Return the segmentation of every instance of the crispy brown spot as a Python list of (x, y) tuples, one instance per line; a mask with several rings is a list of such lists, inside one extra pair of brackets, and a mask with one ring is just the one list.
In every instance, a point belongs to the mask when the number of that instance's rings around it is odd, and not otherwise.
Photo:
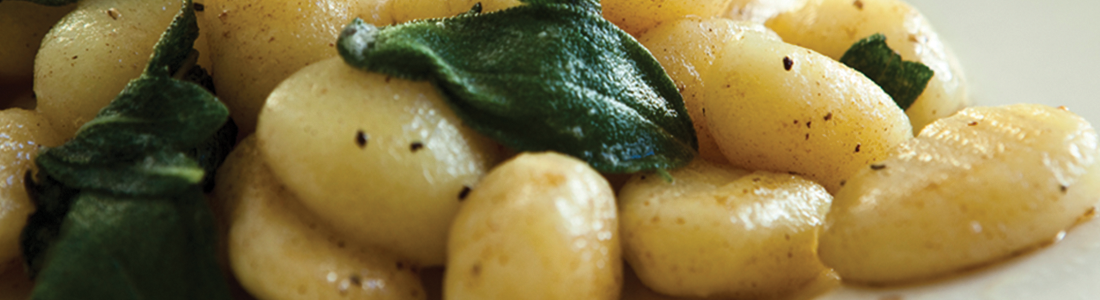
[(872, 170), (876, 170), (876, 171), (885, 169), (887, 166), (883, 164), (873, 164), (869, 166)]
[(862, 10), (864, 7), (864, 5), (862, 1), (860, 0), (855, 0), (853, 4), (857, 9)]
[(977, 121), (973, 121), (969, 123), (968, 122), (968, 126), (974, 126), (978, 125), (978, 122)]

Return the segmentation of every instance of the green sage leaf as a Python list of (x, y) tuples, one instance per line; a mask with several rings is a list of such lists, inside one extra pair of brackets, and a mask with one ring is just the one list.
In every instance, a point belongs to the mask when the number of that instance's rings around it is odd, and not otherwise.
[(908, 109), (923, 92), (929, 81), (934, 75), (934, 71), (922, 63), (902, 60), (901, 56), (887, 46), (885, 36), (881, 34), (875, 34), (853, 44), (841, 58), (840, 62), (862, 73), (881, 87), (887, 94), (891, 96), (902, 110)]
[(430, 80), (468, 126), (510, 147), (523, 151), (558, 151), (585, 160), (599, 171), (617, 173), (680, 167), (692, 159), (697, 147), (695, 132), (678, 91), (664, 70), (648, 51), (629, 35), (601, 17), (598, 1), (565, 1), (543, 0), (491, 13), (480, 13), (480, 6), (452, 18), (423, 20), (379, 28), (356, 19), (346, 27), (338, 41), (338, 51), (350, 66), (412, 80)]
[(192, 49), (198, 28), (190, 1), (184, 1), (183, 6), (158, 43), (144, 73), (130, 82), (124, 90), (71, 140), (59, 147), (43, 149), (36, 159), (39, 171), (35, 180), (27, 180), (28, 190), (37, 209), (30, 217), (21, 237), (24, 258), (36, 283), (30, 299), (230, 299), (228, 286), (216, 261), (213, 217), (202, 193), (212, 180), (213, 172), (226, 156), (236, 138), (236, 129), (228, 117), (228, 109), (203, 87), (175, 77), (203, 78), (202, 72), (188, 76), (195, 57)]

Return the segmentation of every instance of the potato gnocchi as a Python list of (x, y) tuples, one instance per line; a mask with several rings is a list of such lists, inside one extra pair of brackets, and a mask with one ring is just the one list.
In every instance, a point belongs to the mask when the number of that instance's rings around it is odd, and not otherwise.
[[(197, 64), (210, 70), (218, 93), (246, 135), (221, 169), (211, 203), (226, 222), (225, 256), (236, 279), (256, 299), (677, 299), (684, 297), (751, 299), (809, 299), (839, 284), (888, 285), (918, 282), (989, 264), (1052, 241), (1084, 217), (1094, 215), (1100, 193), (1100, 139), (1089, 123), (1067, 111), (1034, 104), (970, 109), (965, 77), (953, 54), (917, 10), (900, 0), (601, 0), (602, 16), (638, 39), (657, 58), (681, 92), (698, 137), (700, 159), (666, 174), (601, 175), (577, 159), (554, 153), (513, 153), (463, 125), (431, 84), (358, 71), (337, 58), (334, 43), (343, 26), (357, 17), (377, 26), (464, 13), (480, 2), (485, 13), (524, 4), (518, 0), (384, 0), (256, 1), (200, 0), (195, 7), (200, 29)], [(15, 42), (0, 44), (0, 106), (36, 108), (0, 110), (0, 298), (30, 293), (29, 282), (17, 280), (18, 236), (31, 209), (22, 181), (38, 146), (57, 146), (76, 132), (142, 70), (154, 43), (174, 14), (180, 0), (82, 0), (75, 5), (50, 9), (19, 1), (0, 2), (0, 35)], [(875, 82), (836, 61), (854, 42), (879, 32), (903, 59), (925, 63), (936, 73), (914, 105), (903, 112)], [(607, 181), (627, 181), (617, 190)]]
[(65, 140), (54, 131), (49, 122), (41, 115), (35, 112), (21, 109), (0, 110), (0, 270), (4, 269), (13, 259), (20, 257), (19, 240), (20, 234), (29, 215), (35, 210), (25, 187), (25, 173), (35, 169), (33, 161), (40, 146), (58, 146)]
[(465, 127), (427, 82), (415, 82), (355, 70), (336, 57), (304, 68), (280, 84), (268, 99), (261, 116), (257, 135), (261, 150), (272, 170), (303, 203), (305, 207), (322, 217), (338, 231), (358, 242), (383, 247), (419, 266), (439, 265), (443, 263), (447, 232), (464, 196), (498, 159), (496, 143)]
[(75, 9), (64, 17), (47, 33), (35, 58), (34, 90), (38, 100), (36, 109), (52, 124), (59, 134), (66, 138), (74, 136), (78, 128), (96, 116), (99, 111), (114, 99), (130, 80), (141, 74), (152, 52), (153, 47), (176, 13), (172, 8), (180, 7), (181, 0), (124, 1), (120, 0), (86, 0), (78, 3)]
[(524, 153), (493, 169), (470, 195), (456, 216), (448, 240), (447, 268), (444, 279), (444, 299), (533, 299), (558, 300), (581, 299), (604, 300), (618, 299), (622, 283), (619, 226), (614, 195), (607, 182), (594, 170), (582, 161), (557, 153)]
[(1096, 131), (1088, 122), (1069, 112), (1046, 106), (1022, 104), (1002, 107), (975, 107), (931, 124), (918, 137), (899, 146), (888, 157), (860, 170), (837, 195), (822, 233), (820, 251), (822, 260), (848, 281), (879, 284), (906, 282), (939, 276), (992, 262), (1049, 242), (1087, 213), (1095, 210), (1100, 194), (1100, 153)]
[(799, 174), (819, 183), (832, 193), (836, 192), (847, 178), (868, 164), (885, 157), (893, 147), (912, 138), (911, 128), (904, 113), (881, 88), (860, 73), (814, 51), (785, 43), (761, 34), (747, 32), (741, 36), (729, 40), (716, 56), (716, 62), (701, 78), (706, 84), (702, 102), (702, 111), (718, 147), (731, 164), (748, 169)]
[(932, 69), (935, 74), (920, 97), (906, 111), (915, 136), (924, 127), (938, 119), (952, 115), (969, 104), (967, 88), (963, 72), (951, 50), (942, 42), (930, 23), (914, 8), (900, 0), (808, 0), (801, 8), (783, 12), (767, 21), (766, 25), (777, 32), (786, 42), (812, 49), (834, 59), (839, 59), (852, 44), (875, 33), (881, 33), (887, 37), (887, 44), (904, 59), (922, 63)]
[(625, 257), (645, 285), (664, 294), (688, 297), (718, 297), (740, 299), (771, 299), (795, 292), (827, 269), (816, 257), (817, 229), (822, 225), (832, 198), (822, 186), (794, 175), (758, 171), (753, 172), (697, 160), (690, 165), (670, 172), (675, 180), (670, 183), (652, 174), (635, 176), (619, 191), (619, 205)]
[(255, 136), (241, 142), (219, 171), (215, 202), (220, 206), (228, 227), (227, 247), (229, 263), (237, 279), (250, 293), (261, 299), (425, 299), (426, 294), (410, 264), (401, 262), (394, 256), (374, 248), (354, 244), (335, 234), (320, 219), (301, 208), (299, 201), (269, 170), (259, 152)]

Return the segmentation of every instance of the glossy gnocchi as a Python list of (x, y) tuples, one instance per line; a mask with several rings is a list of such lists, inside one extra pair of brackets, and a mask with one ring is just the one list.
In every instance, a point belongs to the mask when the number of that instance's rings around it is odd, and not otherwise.
[(12, 261), (20, 257), (19, 238), (28, 216), (35, 210), (25, 187), (25, 176), (27, 172), (35, 169), (33, 160), (41, 146), (58, 146), (63, 142), (63, 138), (55, 132), (48, 121), (41, 115), (33, 111), (15, 108), (0, 111), (0, 271), (9, 264), (17, 265)]
[(444, 300), (473, 299), (531, 299), (560, 300), (581, 299), (604, 300), (618, 299), (622, 283), (619, 225), (613, 192), (607, 182), (592, 168), (580, 160), (557, 153), (524, 153), (494, 168), (468, 197), (456, 217), (448, 238), (447, 268), (444, 279)]
[(808, 0), (802, 7), (780, 13), (765, 24), (777, 32), (787, 42), (811, 49), (838, 60), (852, 44), (875, 33), (881, 33), (887, 37), (887, 44), (905, 60), (916, 61), (926, 65), (935, 72), (925, 90), (906, 111), (915, 136), (923, 128), (937, 119), (949, 116), (969, 105), (968, 87), (961, 68), (954, 54), (941, 40), (929, 22), (915, 8), (900, 0)]
[(220, 169), (214, 201), (220, 206), (228, 227), (227, 247), (229, 263), (238, 281), (254, 296), (261, 299), (425, 299), (426, 294), (410, 264), (401, 262), (393, 255), (372, 247), (355, 244), (332, 232), (319, 218), (302, 209), (299, 200), (274, 177), (259, 154), (256, 140), (253, 136), (242, 141)]
[(1086, 214), (1095, 210), (1100, 194), (1100, 158), (1097, 133), (1090, 124), (1072, 113), (1049, 106), (1020, 104), (1000, 107), (974, 107), (931, 124), (916, 138), (901, 145), (886, 158), (860, 170), (836, 196), (823, 231), (819, 250), (822, 260), (848, 281), (878, 284), (896, 283), (932, 278), (993, 262), (1051, 241)]
[(847, 178), (871, 162), (884, 158), (894, 146), (912, 138), (911, 127), (904, 113), (881, 88), (861, 74), (829, 58), (808, 49), (778, 41), (765, 35), (748, 32), (730, 40), (717, 54), (716, 62), (701, 78), (706, 84), (702, 102), (703, 113), (718, 147), (731, 164), (748, 169), (795, 173), (819, 183), (831, 192), (836, 192)]
[(35, 58), (34, 90), (37, 96), (37, 110), (53, 124), (59, 134), (67, 138), (72, 137), (80, 126), (95, 117), (97, 113), (119, 94), (125, 85), (143, 71), (155, 44), (182, 4), (180, 0), (127, 1), (111, 0), (90, 0), (80, 2), (75, 9), (64, 17), (47, 33)]
[(801, 288), (827, 269), (817, 258), (816, 250), (818, 230), (823, 222), (832, 198), (820, 185), (794, 175), (765, 172), (753, 172), (697, 160), (690, 165), (670, 172), (675, 181), (669, 182), (653, 174), (636, 175), (619, 191), (619, 205), (625, 257), (645, 285), (664, 294), (686, 297), (715, 297), (739, 299), (770, 299), (786, 295)]
[(383, 247), (419, 266), (441, 265), (444, 261), (447, 232), (464, 196), (499, 158), (497, 144), (465, 127), (427, 82), (416, 82), (356, 70), (336, 57), (306, 67), (281, 83), (268, 99), (261, 115), (257, 135), (261, 151), (273, 171), (303, 203), (305, 207), (325, 219), (337, 231), (358, 242)]

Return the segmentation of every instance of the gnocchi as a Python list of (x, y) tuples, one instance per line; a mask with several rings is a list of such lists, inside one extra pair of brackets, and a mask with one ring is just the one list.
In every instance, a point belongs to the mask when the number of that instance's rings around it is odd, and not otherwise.
[(273, 91), (262, 112), (257, 133), (261, 151), (273, 171), (303, 202), (304, 206), (332, 224), (335, 230), (361, 243), (381, 246), (419, 266), (443, 264), (447, 231), (464, 196), (499, 158), (496, 143), (465, 127), (427, 82), (415, 82), (355, 70), (336, 57), (312, 65), (294, 74)]
[(471, 299), (556, 299), (561, 300), (578, 299), (609, 300), (618, 298), (622, 283), (619, 228), (614, 195), (605, 179), (581, 160), (555, 153), (522, 154), (494, 168), (470, 195), (456, 216), (448, 240), (447, 268), (444, 279), (444, 300)]
[[(980, 266), (1049, 242), (1082, 218), (1094, 214), (1100, 193), (1097, 134), (1085, 120), (1059, 109), (1029, 105), (968, 109), (967, 83), (953, 55), (917, 10), (898, 0), (604, 0), (603, 16), (636, 37), (656, 57), (679, 88), (699, 138), (699, 159), (686, 167), (670, 171), (671, 183), (652, 174), (599, 174), (578, 160), (554, 153), (512, 153), (464, 126), (430, 84), (353, 70), (336, 57), (332, 44), (343, 26), (356, 16), (378, 26), (467, 12), (476, 0), (383, 0), (257, 1), (201, 0), (195, 4), (202, 36), (193, 47), (200, 53), (198, 64), (212, 70), (219, 93), (246, 136), (220, 170), (212, 201), (229, 224), (225, 250), (233, 275), (257, 299), (676, 299), (680, 297), (808, 299), (841, 283), (877, 285), (906, 284)], [(34, 12), (34, 22), (5, 24), (21, 1), (0, 2), (0, 37), (18, 31), (20, 41), (43, 40), (34, 61), (33, 93), (26, 90), (26, 51), (0, 44), (0, 101), (39, 111), (10, 109), (0, 113), (0, 177), (0, 226), (0, 299), (29, 293), (28, 281), (10, 281), (19, 251), (16, 241), (29, 207), (20, 179), (31, 168), (32, 148), (61, 144), (141, 70), (156, 39), (179, 1), (83, 0), (77, 5)], [(836, 61), (853, 42), (878, 31), (886, 34), (892, 50), (932, 68), (937, 74), (914, 105), (904, 112), (872, 81)], [(480, 1), (488, 12), (523, 4), (519, 0)], [(62, 19), (43, 39), (36, 33), (58, 19)]]
[(47, 33), (35, 58), (34, 89), (38, 100), (37, 109), (63, 137), (68, 138), (74, 136), (78, 128), (91, 119), (117, 95), (129, 81), (141, 74), (152, 52), (153, 47), (182, 4), (180, 0), (123, 1), (119, 0), (88, 0), (79, 2), (75, 9), (64, 17)]
[(265, 100), (278, 84), (300, 68), (323, 59), (336, 56), (334, 42), (341, 28), (359, 15), (367, 21), (380, 25), (391, 23), (390, 15), (370, 13), (388, 2), (377, 0), (269, 1), (247, 1), (207, 0), (202, 3), (204, 9), (197, 13), (200, 26), (208, 30), (203, 31), (209, 42), (214, 75), (214, 84), (220, 97), (227, 105), (242, 134), (252, 133), (255, 129), (258, 116)]
[(915, 136), (923, 128), (937, 119), (952, 115), (969, 104), (967, 86), (963, 73), (953, 53), (941, 40), (928, 21), (914, 8), (902, 1), (896, 0), (808, 0), (802, 7), (784, 12), (767, 21), (767, 26), (777, 32), (787, 42), (811, 49), (838, 60), (852, 44), (875, 33), (883, 33), (887, 38), (887, 44), (904, 59), (920, 62), (933, 70), (935, 74), (924, 91), (906, 111)]
[(763, 35), (747, 33), (729, 41), (717, 54), (716, 62), (701, 79), (706, 83), (702, 106), (711, 133), (722, 152), (731, 164), (748, 169), (796, 173), (821, 184), (834, 194), (847, 178), (871, 162), (884, 158), (894, 146), (912, 138), (911, 128), (904, 113), (881, 88), (861, 74), (831, 59), (811, 50), (788, 44)]
[(765, 172), (752, 172), (697, 160), (690, 165), (670, 172), (675, 179), (671, 184), (653, 175), (637, 175), (622, 188), (618, 197), (625, 258), (648, 288), (665, 294), (690, 297), (718, 297), (740, 299), (770, 299), (786, 295), (802, 287), (826, 270), (816, 256), (817, 230), (822, 224), (832, 198), (820, 185), (794, 175)]
[(215, 202), (221, 206), (229, 227), (227, 247), (229, 261), (236, 277), (249, 292), (261, 299), (425, 299), (426, 294), (411, 266), (382, 251), (348, 242), (333, 233), (315, 216), (302, 209), (298, 200), (272, 175), (259, 154), (255, 137), (250, 137), (241, 142), (219, 171)]
[(58, 146), (63, 142), (63, 138), (53, 130), (49, 122), (42, 116), (36, 112), (16, 108), (0, 111), (0, 270), (4, 269), (5, 265), (20, 256), (19, 237), (28, 216), (35, 210), (25, 187), (25, 173), (34, 169), (33, 160), (40, 146)]
[(699, 155), (708, 160), (725, 163), (726, 159), (721, 152), (713, 137), (703, 112), (703, 92), (706, 85), (701, 76), (706, 73), (715, 62), (716, 58), (722, 47), (726, 46), (728, 41), (744, 34), (748, 31), (778, 40), (778, 36), (759, 24), (741, 23), (721, 18), (700, 19), (696, 18), (686, 18), (660, 25), (640, 35), (639, 41), (652, 52), (679, 89), (698, 138)]
[(1003, 107), (971, 108), (931, 124), (915, 139), (902, 144), (886, 158), (860, 170), (837, 195), (827, 217), (820, 244), (821, 259), (847, 281), (880, 284), (904, 282), (925, 279), (989, 263), (1050, 241), (1088, 212), (1095, 210), (1100, 194), (1100, 154), (1096, 130), (1081, 118), (1066, 111), (1042, 105), (1013, 105)]

